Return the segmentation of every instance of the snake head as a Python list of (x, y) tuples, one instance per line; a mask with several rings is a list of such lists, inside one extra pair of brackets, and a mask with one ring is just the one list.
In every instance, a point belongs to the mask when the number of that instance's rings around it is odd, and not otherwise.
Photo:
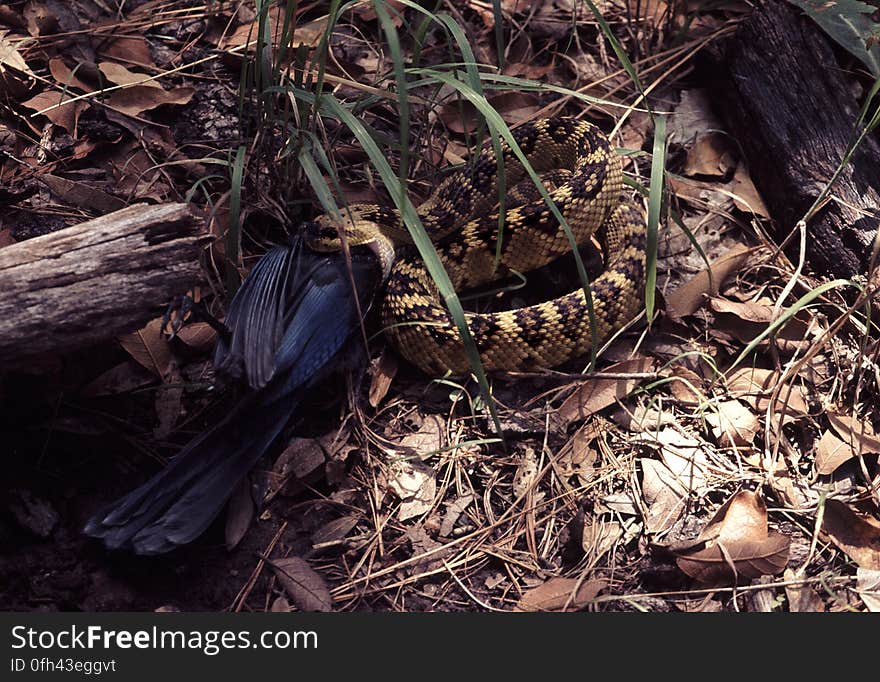
[[(336, 252), (344, 250), (343, 240), (349, 248), (363, 246), (370, 249), (379, 261), (383, 274), (383, 280), (388, 276), (395, 259), (395, 249), (394, 242), (384, 234), (380, 225), (354, 206), (344, 214), (333, 216), (326, 214), (318, 216), (315, 220), (305, 222), (301, 227), (306, 245), (313, 251), (322, 252)], [(374, 210), (372, 206), (368, 210)]]
[(311, 221), (307, 221), (302, 224), (301, 229), (306, 244), (311, 250), (319, 252), (332, 252), (342, 250), (342, 239), (341, 234), (345, 234), (344, 226), (335, 224), (328, 215), (322, 215)]

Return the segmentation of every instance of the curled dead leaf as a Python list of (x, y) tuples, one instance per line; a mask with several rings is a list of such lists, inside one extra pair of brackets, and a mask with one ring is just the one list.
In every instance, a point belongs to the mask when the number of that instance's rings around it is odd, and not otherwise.
[(417, 432), (408, 434), (399, 440), (399, 444), (402, 449), (411, 451), (423, 460), (428, 458), (440, 450), (443, 445), (446, 426), (445, 419), (439, 415), (432, 414), (425, 416)]
[(733, 179), (730, 184), (735, 206), (740, 210), (745, 212), (752, 213), (764, 218), (770, 218), (769, 211), (759, 193), (752, 180), (748, 170), (744, 163), (740, 162), (735, 171)]
[(43, 174), (38, 177), (51, 191), (57, 197), (66, 204), (102, 214), (110, 213), (125, 207), (126, 202), (86, 183), (72, 181), (62, 177), (50, 174)]
[(669, 548), (676, 558), (676, 563), (682, 571), (699, 582), (711, 585), (721, 585), (744, 578), (750, 579), (765, 575), (775, 575), (783, 571), (788, 561), (790, 538), (780, 533), (768, 530), (766, 505), (760, 494), (747, 490), (740, 490), (731, 497), (716, 513), (695, 541)]
[(647, 508), (647, 514), (645, 520), (646, 532), (655, 534), (663, 532), (671, 528), (684, 512), (685, 508), (684, 502), (687, 498), (687, 490), (669, 468), (660, 461), (641, 457), (638, 461), (642, 470), (642, 492)]

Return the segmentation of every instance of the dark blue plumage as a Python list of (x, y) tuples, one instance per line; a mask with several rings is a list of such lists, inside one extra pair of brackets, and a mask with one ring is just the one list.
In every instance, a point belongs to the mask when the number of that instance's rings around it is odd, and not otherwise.
[[(318, 254), (307, 250), (298, 237), (291, 244), (272, 248), (254, 267), (231, 302), (225, 323), (230, 333), (218, 343), (213, 361), (219, 372), (240, 379), (250, 390), (218, 425), (191, 441), (159, 474), (90, 518), (83, 532), (103, 541), (109, 549), (125, 548), (140, 554), (160, 554), (193, 540), (207, 528), (245, 475), (276, 440), (310, 386), (332, 372), (353, 336), (360, 339), (361, 312), (365, 313), (381, 281), (381, 270), (371, 252), (351, 252), (351, 274), (342, 253)], [(359, 296), (353, 296), (352, 279)]]

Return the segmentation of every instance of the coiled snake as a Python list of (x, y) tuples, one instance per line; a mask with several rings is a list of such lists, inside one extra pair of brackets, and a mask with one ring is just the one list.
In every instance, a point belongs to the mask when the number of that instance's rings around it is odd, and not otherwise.
[[(598, 338), (604, 340), (638, 313), (643, 297), (645, 262), (645, 220), (641, 210), (624, 202), (622, 166), (604, 134), (591, 123), (562, 117), (537, 120), (514, 129), (513, 137), (537, 173), (553, 171), (564, 180), (549, 193), (580, 245), (589, 241), (595, 233), (605, 248), (606, 269), (591, 284)], [(456, 289), (482, 285), (511, 271), (526, 272), (547, 264), (570, 249), (568, 237), (542, 198), (506, 210), (499, 267), (494, 269), (498, 231), (498, 164), (491, 146), (486, 146), (472, 164), (447, 176), (417, 211)], [(486, 370), (509, 370), (552, 368), (587, 352), (591, 344), (590, 317), (582, 288), (552, 300), (522, 308), (485, 314), (466, 313), (466, 319)], [(405, 252), (391, 264), (381, 314), (386, 333), (404, 357), (427, 374), (466, 374), (471, 368), (458, 332), (418, 254)], [(397, 212), (371, 203), (347, 208), (342, 218), (318, 217), (308, 243), (317, 250), (340, 249), (339, 231), (343, 230), (350, 245), (371, 243), (387, 254), (406, 240), (407, 233)], [(503, 167), (507, 188), (515, 187), (527, 173), (509, 146), (502, 141)]]

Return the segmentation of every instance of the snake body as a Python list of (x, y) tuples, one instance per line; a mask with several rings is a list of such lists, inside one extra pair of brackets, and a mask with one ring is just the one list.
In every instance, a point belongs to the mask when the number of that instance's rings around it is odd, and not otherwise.
[[(597, 235), (605, 250), (606, 268), (591, 284), (598, 339), (603, 341), (637, 314), (642, 304), (645, 266), (645, 222), (642, 210), (623, 201), (623, 170), (606, 137), (594, 124), (570, 118), (560, 117), (537, 120), (514, 129), (513, 138), (537, 173), (553, 172), (564, 179), (549, 194), (567, 222), (579, 246)], [(512, 271), (529, 272), (572, 250), (567, 234), (541, 197), (506, 210), (498, 268), (494, 268), (498, 235), (498, 186), (499, 164), (492, 147), (486, 146), (472, 164), (449, 175), (417, 210), (456, 290), (482, 285)], [(582, 288), (552, 300), (517, 309), (490, 313), (466, 313), (466, 321), (486, 369), (511, 371), (555, 367), (588, 351), (592, 340), (588, 311)], [(410, 362), (431, 376), (449, 371), (459, 376), (471, 370), (461, 337), (420, 257), (411, 247), (396, 258), (390, 268), (381, 313), (386, 333), (401, 354)], [(350, 243), (386, 242), (385, 250), (399, 246), (405, 231), (397, 211), (370, 204), (351, 205), (343, 219), (321, 216), (310, 244), (323, 250), (340, 247), (338, 233), (343, 230)], [(507, 142), (501, 142), (506, 187), (513, 188), (528, 175)]]

